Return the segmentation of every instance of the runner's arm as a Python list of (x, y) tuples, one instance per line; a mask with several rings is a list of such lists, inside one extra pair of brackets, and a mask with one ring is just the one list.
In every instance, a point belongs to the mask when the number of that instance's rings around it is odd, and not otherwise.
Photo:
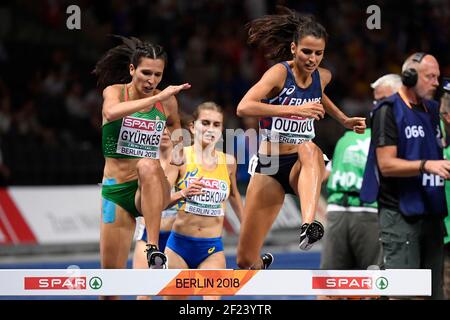
[(261, 100), (276, 96), (282, 89), (287, 73), (286, 68), (280, 64), (276, 64), (268, 70), (266, 72), (258, 82), (247, 92), (238, 105), (237, 110), (237, 115), (241, 117), (266, 117), (277, 116), (281, 117), (298, 116), (308, 118), (313, 118), (320, 120), (324, 115), (323, 107), (319, 104), (315, 103), (310, 103), (302, 105), (301, 107), (284, 105), (281, 109), (279, 105), (273, 105), (261, 102)]
[(239, 221), (242, 221), (243, 211), (243, 204), (242, 199), (237, 186), (236, 174), (237, 168), (236, 160), (233, 156), (226, 154), (227, 164), (230, 180), (230, 189), (229, 202)]
[(120, 100), (120, 96), (122, 88), (118, 85), (107, 86), (103, 91), (103, 98), (104, 98), (102, 110), (103, 119), (103, 123), (114, 121), (122, 118), (126, 116), (134, 113), (145, 108), (155, 104), (158, 100), (158, 94), (153, 96), (141, 99), (122, 102)]

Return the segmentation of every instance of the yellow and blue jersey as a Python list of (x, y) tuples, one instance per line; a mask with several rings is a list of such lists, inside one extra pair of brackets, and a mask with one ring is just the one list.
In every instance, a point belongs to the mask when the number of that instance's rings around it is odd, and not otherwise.
[(226, 160), (226, 154), (216, 150), (217, 162), (217, 167), (213, 170), (208, 170), (202, 167), (200, 163), (196, 158), (195, 152), (193, 146), (185, 147), (184, 151), (186, 158), (186, 171), (185, 175), (177, 180), (176, 185), (177, 192), (178, 191), (188, 188), (190, 183), (197, 178), (203, 177), (201, 180), (205, 186), (202, 190), (206, 193), (199, 195), (191, 196), (177, 203), (178, 210), (183, 210), (190, 213), (205, 216), (224, 216), (225, 203), (230, 193), (230, 180)]

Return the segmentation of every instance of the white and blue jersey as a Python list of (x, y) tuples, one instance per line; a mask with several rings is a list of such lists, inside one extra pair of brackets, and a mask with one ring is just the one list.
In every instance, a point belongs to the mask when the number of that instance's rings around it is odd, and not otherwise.
[[(288, 117), (271, 117), (261, 118), (259, 122), (263, 142), (267, 141), (279, 143), (296, 144), (300, 144), (304, 142), (312, 140), (315, 136), (314, 123), (314, 118), (304, 118), (296, 116)], [(264, 99), (262, 102), (274, 105), (285, 106), (300, 106), (307, 103), (321, 103), (322, 95), (322, 89), (319, 71), (315, 70), (312, 74), (312, 83), (305, 89), (301, 88), (296, 84), (294, 75), (290, 67), (287, 62), (280, 63), (285, 66), (287, 70), (287, 76), (282, 90), (277, 96), (271, 99)]]

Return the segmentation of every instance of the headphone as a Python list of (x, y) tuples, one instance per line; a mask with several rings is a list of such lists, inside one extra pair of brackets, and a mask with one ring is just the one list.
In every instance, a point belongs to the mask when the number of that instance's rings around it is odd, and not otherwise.
[[(416, 69), (414, 68), (409, 68), (407, 69), (401, 73), (401, 78), (403, 85), (404, 85), (409, 88), (413, 87), (417, 84), (418, 78), (418, 73)], [(427, 54), (423, 52), (417, 52), (419, 53), (415, 53), (412, 59), (413, 63), (414, 62), (420, 63)]]

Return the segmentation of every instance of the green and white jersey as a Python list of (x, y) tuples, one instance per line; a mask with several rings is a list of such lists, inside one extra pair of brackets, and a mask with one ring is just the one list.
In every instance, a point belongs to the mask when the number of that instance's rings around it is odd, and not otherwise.
[[(447, 205), (447, 212), (450, 212), (450, 182), (449, 180), (445, 180), (445, 190)], [(443, 239), (445, 244), (450, 243), (450, 215), (447, 215), (447, 216), (444, 220), (447, 232), (447, 236)], [(443, 154), (444, 159), (450, 160), (450, 145), (444, 148), (444, 156)], [(444, 136), (446, 138), (446, 134), (444, 125), (442, 121), (441, 122), (441, 131), (443, 132)]]
[[(159, 154), (161, 141), (167, 119), (161, 102), (157, 102), (149, 112), (136, 112), (130, 115), (120, 119), (106, 123), (102, 127), (102, 149), (104, 157), (117, 158), (144, 158), (159, 159)], [(120, 101), (128, 101), (128, 91), (125, 84), (122, 90)]]
[(359, 212), (363, 211), (372, 212), (377, 212), (377, 203), (362, 203), (359, 198), (359, 195), (361, 187), (370, 144), (371, 130), (366, 129), (364, 134), (358, 134), (352, 131), (348, 131), (338, 141), (333, 155), (331, 173), (329, 177), (327, 185), (328, 195), (328, 211), (352, 211)]

